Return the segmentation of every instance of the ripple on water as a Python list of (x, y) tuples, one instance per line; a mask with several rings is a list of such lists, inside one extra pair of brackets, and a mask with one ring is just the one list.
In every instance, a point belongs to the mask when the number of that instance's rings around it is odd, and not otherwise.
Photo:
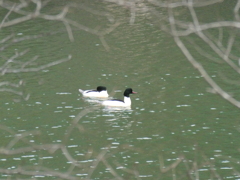
[(82, 174), (80, 173), (75, 175), (80, 177), (83, 176), (87, 176), (89, 174), (83, 174), (85, 173)]
[(29, 158), (36, 157), (36, 155), (23, 155), (20, 157), (25, 158)]
[(53, 126), (50, 128), (56, 129), (57, 128), (61, 128), (63, 126), (60, 125), (56, 125), (58, 126)]
[(70, 109), (68, 108), (73, 108), (73, 106), (66, 106), (63, 108)]
[(139, 175), (140, 178), (149, 177), (153, 177), (153, 175)]
[(149, 137), (141, 137), (137, 138), (137, 140), (151, 140), (153, 138)]
[(55, 157), (51, 156), (46, 156), (42, 157), (39, 157), (39, 159), (53, 159)]
[(79, 146), (77, 145), (70, 145), (66, 147), (70, 148), (74, 148)]
[(228, 170), (232, 170), (234, 168), (232, 167), (221, 167), (220, 169)]
[(67, 92), (56, 92), (56, 94), (61, 95), (68, 95), (73, 93)]

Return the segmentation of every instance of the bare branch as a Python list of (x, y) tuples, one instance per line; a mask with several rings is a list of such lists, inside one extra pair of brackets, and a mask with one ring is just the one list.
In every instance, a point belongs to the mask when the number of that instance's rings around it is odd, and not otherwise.
[(19, 69), (19, 68), (15, 69), (11, 68), (13, 69), (10, 68), (5, 70), (4, 73), (20, 73), (25, 72), (23, 73), (28, 72), (34, 72), (42, 70), (58, 64), (68, 61), (71, 59), (71, 55), (69, 55), (68, 58), (63, 59), (59, 60), (43, 65), (40, 66), (35, 68), (24, 68), (24, 67)]
[(7, 14), (5, 16), (2, 21), (0, 25), (0, 30), (2, 27), (2, 26), (8, 17), (11, 13), (15, 7), (15, 4), (14, 4)]
[(12, 38), (13, 38), (14, 34), (10, 34), (12, 35), (7, 36), (3, 39), (0, 41), (1, 44), (5, 43), (7, 41)]
[[(181, 50), (187, 58), (190, 63), (198, 70), (203, 77), (209, 84), (213, 89), (215, 93), (219, 94), (222, 97), (228, 101), (232, 104), (240, 108), (240, 102), (235, 99), (232, 97), (219, 86), (208, 74), (201, 64), (197, 62), (188, 50), (179, 37), (177, 31), (176, 32), (175, 19), (171, 8), (169, 8), (169, 20), (171, 27), (172, 34), (174, 35), (174, 39), (176, 43)], [(216, 46), (204, 35), (200, 32), (198, 32), (199, 36), (207, 42), (215, 51), (221, 55), (222, 55), (222, 51), (221, 53)], [(233, 65), (232, 62), (228, 62), (232, 67), (236, 68), (236, 69), (239, 73), (238, 69), (240, 69), (236, 67), (234, 63)], [(194, 20), (197, 25), (197, 21), (195, 18)], [(193, 16), (195, 16), (194, 14), (193, 12)], [(191, 10), (191, 5), (190, 8)]]
[(56, 177), (69, 180), (76, 180), (77, 178), (73, 176), (71, 176), (65, 173), (63, 173), (56, 171), (45, 168), (36, 168), (32, 167), (28, 169), (27, 169), (24, 167), (19, 166), (18, 168), (14, 169), (4, 169), (0, 168), (0, 173), (8, 174), (12, 175), (13, 174), (17, 174), (31, 176), (36, 176), (53, 177), (51, 176)]
[(96, 10), (92, 8), (88, 7), (83, 4), (75, 3), (71, 3), (68, 5), (69, 7), (78, 8), (85, 11), (90, 13), (94, 15), (100, 16), (104, 16), (112, 23), (114, 23), (115, 20), (113, 15), (108, 12)]
[(12, 83), (6, 81), (4, 82), (0, 82), (0, 86), (9, 86), (18, 88), (19, 87), (23, 84), (23, 83), (22, 79), (21, 82), (20, 80), (18, 84)]
[(109, 163), (107, 162), (105, 158), (101, 158), (103, 159), (101, 160), (105, 165), (113, 176), (118, 179), (121, 180), (123, 180), (123, 178), (119, 176)]
[(29, 143), (29, 141), (24, 138), (27, 137), (31, 135), (31, 136), (40, 135), (41, 133), (40, 131), (36, 130), (33, 131), (28, 131), (21, 134), (17, 134), (17, 133), (14, 134), (14, 138), (10, 141), (6, 147), (6, 149), (10, 150), (14, 146), (20, 141), (21, 141), (27, 144), (32, 145), (33, 145), (33, 143)]
[(101, 151), (96, 158), (96, 161), (94, 161), (91, 167), (88, 172), (88, 177), (87, 175), (86, 179), (91, 179), (92, 174), (93, 174), (96, 169), (96, 168), (98, 165), (102, 160), (106, 154), (107, 152), (106, 148), (105, 150)]
[(1, 24), (1, 28), (15, 25), (26, 21), (30, 20), (35, 16), (32, 14), (28, 14), (30, 15), (23, 16), (12, 20), (7, 22), (5, 22)]
[(21, 96), (23, 95), (23, 92), (17, 91), (12, 89), (6, 88), (0, 88), (0, 91), (3, 92), (7, 92), (15, 94)]
[(74, 38), (71, 27), (68, 23), (69, 22), (65, 21), (63, 22), (67, 30), (69, 38), (71, 42), (74, 42)]
[[(171, 3), (162, 1), (153, 0), (149, 0), (147, 1), (158, 7), (171, 8), (175, 8), (184, 6), (188, 7), (188, 5), (189, 5), (187, 0), (185, 1)], [(203, 0), (201, 1), (195, 1), (193, 4), (194, 7), (202, 7), (210, 5), (217, 3), (223, 2), (223, 0)]]
[(70, 163), (71, 161), (71, 165), (72, 163), (75, 167), (79, 167), (79, 168), (83, 167), (82, 164), (78, 163), (78, 161), (72, 157), (65, 146), (62, 146), (61, 149), (63, 153), (63, 154)]
[(178, 157), (176, 161), (169, 166), (167, 167), (164, 166), (164, 162), (161, 156), (159, 157), (160, 165), (160, 171), (163, 173), (165, 173), (172, 169), (175, 169), (178, 165), (184, 158), (184, 156), (182, 156)]
[(63, 146), (59, 144), (44, 144), (42, 145), (34, 145), (27, 147), (18, 148), (13, 150), (11, 150), (4, 148), (0, 148), (0, 154), (9, 155), (19, 154), (24, 153), (31, 152), (35, 150), (47, 150), (51, 153), (52, 153), (61, 148)]
[(236, 21), (240, 21), (239, 13), (240, 5), (240, 1), (238, 0), (236, 5), (233, 11), (235, 16)]

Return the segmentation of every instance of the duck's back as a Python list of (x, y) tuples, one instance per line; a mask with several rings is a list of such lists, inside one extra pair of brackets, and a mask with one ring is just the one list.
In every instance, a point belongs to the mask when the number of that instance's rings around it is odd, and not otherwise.
[(83, 96), (86, 97), (94, 97), (103, 98), (108, 97), (108, 95), (107, 91), (100, 91), (100, 92), (96, 90), (84, 90), (86, 91), (79, 89), (79, 92), (82, 93)]

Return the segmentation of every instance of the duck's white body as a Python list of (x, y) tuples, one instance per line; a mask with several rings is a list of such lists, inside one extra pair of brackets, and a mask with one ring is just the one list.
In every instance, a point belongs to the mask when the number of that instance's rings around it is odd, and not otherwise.
[(130, 107), (131, 105), (131, 98), (130, 100), (129, 94), (134, 94), (137, 92), (133, 92), (131, 88), (127, 88), (124, 93), (124, 99), (123, 101), (121, 100), (116, 99), (108, 100), (102, 102), (102, 105), (110, 107)]
[(115, 99), (103, 101), (102, 104), (102, 105), (106, 106), (119, 107), (127, 107), (131, 106), (131, 101), (130, 97), (124, 97), (124, 101), (119, 100)]
[(79, 89), (79, 92), (83, 94), (82, 95), (85, 97), (98, 98), (107, 98), (109, 96), (105, 87), (99, 86), (98, 85), (97, 90), (85, 90)]
[(96, 97), (100, 98), (103, 97), (101, 98), (108, 97), (108, 95), (107, 91), (103, 91), (99, 92), (95, 90), (88, 90), (82, 91), (84, 90), (79, 89), (79, 93), (80, 91), (84, 97)]

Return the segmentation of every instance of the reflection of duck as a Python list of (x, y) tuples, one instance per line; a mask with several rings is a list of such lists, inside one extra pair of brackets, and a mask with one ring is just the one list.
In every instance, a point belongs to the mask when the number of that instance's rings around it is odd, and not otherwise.
[(106, 87), (102, 86), (98, 86), (96, 90), (85, 90), (79, 89), (79, 92), (82, 93), (83, 96), (86, 97), (91, 97), (95, 98), (93, 97), (100, 98), (105, 98), (109, 96), (107, 92), (107, 91)]
[(102, 105), (106, 106), (119, 107), (127, 107), (131, 106), (131, 100), (129, 96), (130, 94), (134, 94), (137, 93), (133, 91), (132, 88), (127, 88), (124, 92), (124, 98), (123, 102), (122, 100), (115, 99), (107, 100), (102, 102)]

